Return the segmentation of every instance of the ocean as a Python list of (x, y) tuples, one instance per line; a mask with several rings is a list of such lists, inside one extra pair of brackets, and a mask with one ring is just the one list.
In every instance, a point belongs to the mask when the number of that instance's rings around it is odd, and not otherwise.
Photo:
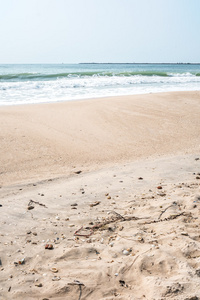
[(200, 90), (200, 64), (97, 64), (8, 64), (0, 65), (0, 105), (10, 105), (38, 103), (64, 101), (112, 96), (153, 93), (173, 91), (185, 91)]

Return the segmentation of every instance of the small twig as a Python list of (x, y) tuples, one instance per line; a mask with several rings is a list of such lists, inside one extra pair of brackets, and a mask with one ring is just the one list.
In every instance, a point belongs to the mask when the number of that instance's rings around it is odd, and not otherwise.
[[(123, 217), (119, 214), (115, 212), (117, 215), (117, 217), (115, 218), (105, 220), (105, 221), (98, 224), (96, 224), (93, 226), (92, 227), (93, 231), (94, 229), (98, 229), (102, 227), (111, 223), (113, 223), (120, 220), (123, 221), (137, 220), (141, 219), (137, 217), (132, 216), (128, 217)], [(140, 218), (142, 219), (143, 219), (145, 218)]]
[(79, 285), (80, 292), (78, 300), (81, 300), (82, 292), (82, 285)]
[(78, 233), (83, 229), (83, 227), (82, 225), (80, 229), (79, 227), (79, 229), (75, 231), (74, 236), (81, 236), (88, 237), (92, 235), (93, 234), (93, 230), (90, 229), (90, 233), (88, 234), (82, 234)]
[(48, 207), (46, 205), (39, 202), (38, 201), (30, 200), (28, 204), (29, 207), (32, 203), (33, 203), (37, 204), (46, 208)]
[(79, 287), (80, 292), (78, 300), (81, 300), (82, 292), (82, 286), (83, 286), (85, 285), (77, 280), (73, 280), (75, 281), (72, 283), (68, 283), (68, 285), (78, 285)]
[(99, 229), (104, 226), (118, 221), (129, 221), (134, 220), (147, 219), (150, 217), (140, 218), (134, 216), (124, 217), (114, 211), (111, 212), (113, 212), (117, 215), (116, 216), (115, 218), (108, 219), (103, 222), (101, 222), (92, 226), (90, 229), (90, 233), (88, 234), (82, 234), (78, 233), (83, 229), (83, 226), (74, 233), (75, 236), (83, 236), (87, 237), (91, 236), (94, 232), (94, 231)]
[(144, 254), (145, 254), (151, 250), (152, 249), (148, 249), (148, 250), (142, 253), (137, 255), (134, 259), (133, 261), (129, 266), (124, 268), (124, 271), (122, 268), (121, 273), (124, 274), (124, 272), (130, 270), (133, 265), (138, 258), (140, 256)]
[(163, 214), (171, 207), (172, 207), (178, 203), (174, 202), (172, 203), (174, 204), (172, 204), (163, 210), (160, 214), (158, 218), (159, 220)]
[(142, 223), (142, 225), (152, 224), (153, 223), (157, 223), (165, 221), (169, 221), (177, 218), (180, 216), (184, 215), (187, 216), (187, 213), (183, 212), (182, 213), (175, 215), (171, 215), (170, 217), (163, 219), (154, 220), (147, 222)]

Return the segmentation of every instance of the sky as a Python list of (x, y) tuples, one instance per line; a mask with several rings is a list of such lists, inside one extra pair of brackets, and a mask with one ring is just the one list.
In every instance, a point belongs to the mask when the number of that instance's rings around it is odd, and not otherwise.
[(150, 63), (169, 62), (175, 63), (186, 62), (192, 63), (200, 62), (200, 0), (0, 0), (0, 63), (59, 63), (102, 62), (117, 63), (146, 62)]

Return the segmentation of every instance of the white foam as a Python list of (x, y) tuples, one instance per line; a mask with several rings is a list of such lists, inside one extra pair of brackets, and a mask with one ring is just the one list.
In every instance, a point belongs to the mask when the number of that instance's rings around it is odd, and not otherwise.
[(190, 73), (179, 74), (179, 73), (173, 74), (169, 77), (159, 76), (145, 76), (139, 75), (124, 77), (126, 76), (92, 76), (64, 78), (46, 81), (30, 81), (8, 82), (0, 82), (0, 105), (32, 103), (59, 101), (82, 99), (91, 98), (110, 96), (136, 94), (175, 91), (200, 90), (200, 76), (195, 76)]

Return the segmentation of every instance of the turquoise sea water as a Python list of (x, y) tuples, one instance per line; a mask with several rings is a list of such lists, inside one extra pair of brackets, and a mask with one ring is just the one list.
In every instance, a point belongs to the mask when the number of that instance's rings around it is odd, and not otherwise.
[(200, 90), (200, 64), (57, 64), (7, 65), (0, 65), (0, 105), (6, 105), (36, 103), (61, 101), (121, 95), (126, 95), (148, 93), (158, 92), (177, 91)]

